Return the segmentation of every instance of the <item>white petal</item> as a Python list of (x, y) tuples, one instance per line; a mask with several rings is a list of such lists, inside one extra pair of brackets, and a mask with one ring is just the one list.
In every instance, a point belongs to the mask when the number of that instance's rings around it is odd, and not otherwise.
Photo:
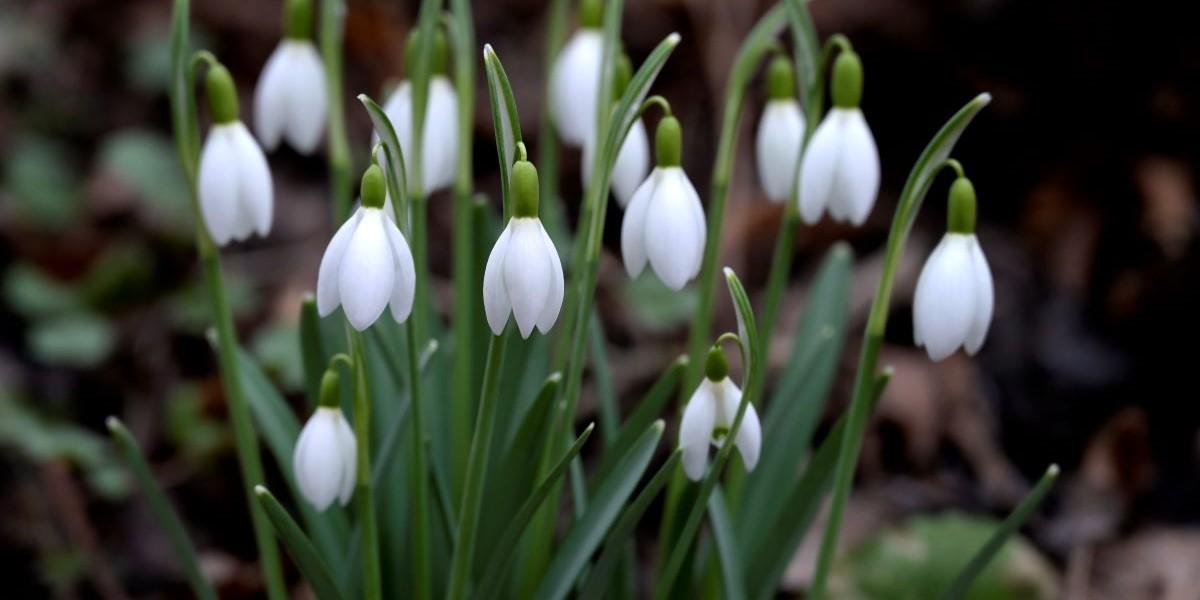
[(774, 100), (767, 103), (760, 121), (756, 139), (757, 166), (759, 178), (768, 199), (777, 202), (783, 202), (790, 198), (792, 185), (795, 180), (797, 164), (805, 132), (805, 121), (798, 102), (794, 99)]
[(974, 355), (983, 345), (993, 316), (994, 302), (994, 290), (992, 277), (989, 266), (976, 237), (971, 234), (969, 243), (971, 254), (971, 271), (975, 303), (970, 327), (965, 340), (965, 349), (968, 354)]
[(357, 452), (356, 440), (353, 432), (340, 409), (334, 409), (336, 413), (336, 429), (339, 455), (342, 462), (342, 471), (338, 497), (339, 505), (346, 506), (353, 494), (356, 482)]
[(611, 178), (611, 184), (612, 192), (621, 206), (626, 207), (634, 193), (645, 179), (649, 170), (650, 156), (648, 136), (643, 122), (639, 119), (634, 122), (622, 144), (615, 162)]
[(339, 272), (346, 249), (363, 214), (363, 209), (358, 208), (339, 228), (328, 244), (321, 261), (318, 272), (317, 295), (317, 301), (318, 313), (322, 316), (327, 316), (333, 312), (340, 303), (339, 284)]
[(384, 227), (386, 220), (380, 209), (365, 208), (360, 222), (346, 249), (339, 271), (339, 292), (345, 314), (352, 326), (360, 332), (376, 321), (387, 305), (393, 291), (395, 268)]
[(564, 295), (565, 287), (563, 271), (557, 249), (539, 220), (538, 228), (551, 263), (551, 288), (546, 301), (538, 318), (537, 327), (543, 334), (547, 333), (556, 321), (560, 311)]
[(436, 76), (430, 80), (428, 107), (423, 132), (422, 185), (426, 195), (449, 186), (453, 183), (458, 159), (458, 102), (455, 88), (446, 76)]
[(705, 232), (702, 227), (698, 229), (693, 203), (698, 204), (687, 184), (685, 175), (680, 167), (664, 168), (662, 178), (649, 201), (644, 232), (646, 249), (649, 261), (655, 272), (668, 288), (681, 290), (693, 275), (694, 268), (702, 259)]
[(841, 121), (838, 117), (842, 109), (835, 108), (830, 110), (815, 131), (802, 160), (799, 175), (799, 211), (802, 218), (807, 224), (815, 224), (829, 205), (834, 184), (835, 171), (841, 147)]
[[(412, 151), (412, 87), (408, 80), (403, 80), (395, 89), (384, 105), (384, 112), (392, 123), (404, 157), (405, 172), (412, 173), (411, 159)], [(378, 141), (378, 136), (373, 134), (372, 139), (373, 144)]]
[[(741, 455), (747, 471), (752, 471), (758, 462), (761, 449), (761, 424), (754, 405), (750, 402), (747, 407), (734, 442)], [(729, 420), (730, 428), (742, 399), (742, 391), (727, 377), (721, 384), (722, 390), (721, 399), (724, 406), (724, 411)]]
[(394, 264), (395, 276), (389, 304), (392, 316), (397, 322), (402, 323), (407, 319), (411, 312), (415, 296), (416, 275), (414, 262), (409, 245), (396, 225), (391, 219), (384, 219), (384, 228), (388, 238)]
[(679, 445), (683, 450), (682, 460), (684, 469), (690, 480), (697, 481), (702, 478), (707, 462), (708, 447), (711, 441), (716, 415), (715, 399), (713, 395), (712, 383), (706, 378), (699, 385), (687, 404), (680, 424)]
[(198, 177), (198, 196), (202, 215), (210, 235), (216, 244), (224, 245), (231, 241), (237, 228), (238, 210), (237, 206), (238, 194), (237, 155), (231, 125), (215, 125), (210, 129), (201, 154)]
[(339, 494), (343, 465), (342, 458), (338, 450), (336, 423), (332, 414), (334, 409), (318, 408), (305, 426), (296, 446), (293, 464), (298, 485), (306, 499), (319, 511), (325, 510)]
[(874, 205), (880, 187), (880, 160), (873, 136), (860, 110), (854, 109), (845, 112), (841, 133), (841, 150), (835, 175), (833, 196), (830, 201), (831, 214), (835, 204), (839, 205), (841, 217), (856, 226), (861, 225), (866, 219)]
[(924, 344), (929, 355), (935, 361), (943, 360), (963, 344), (974, 313), (975, 298), (973, 292), (974, 285), (971, 272), (971, 256), (968, 237), (961, 234), (947, 233), (925, 264), (920, 275), (914, 297), (914, 327), (920, 330), (919, 337)]
[(270, 170), (264, 154), (251, 134), (241, 122), (234, 122), (232, 126), (232, 133), (238, 161), (238, 194), (239, 214), (246, 219), (243, 226), (242, 237), (247, 237), (252, 230), (261, 236), (266, 236), (270, 231), (273, 213), (273, 184)]
[(316, 47), (309, 41), (288, 41), (291, 57), (289, 61), (287, 113), (288, 122), (284, 130), (288, 143), (300, 153), (308, 155), (315, 151), (325, 127), (327, 112), (327, 97), (324, 67)]
[(512, 235), (513, 221), (511, 219), (499, 237), (490, 254), (485, 267), (482, 290), (486, 317), (493, 334), (498, 336), (502, 333), (512, 307), (511, 303), (504, 285), (504, 262)]
[(551, 289), (552, 264), (543, 240), (540, 223), (534, 218), (513, 218), (510, 225), (512, 231), (503, 265), (503, 280), (507, 295), (511, 301), (513, 314), (523, 338), (528, 338), (548, 300)]
[(693, 224), (694, 231), (698, 233), (698, 239), (693, 240), (694, 248), (694, 262), (689, 274), (689, 279), (695, 278), (699, 273), (702, 265), (707, 235), (706, 218), (704, 208), (702, 207), (699, 194), (685, 173), (680, 170), (681, 176), (688, 199), (687, 205), (689, 208)]
[(631, 278), (636, 278), (646, 266), (647, 258), (645, 240), (646, 216), (650, 201), (661, 178), (662, 169), (656, 168), (635, 192), (627, 208), (622, 222), (621, 241), (622, 253), (626, 270)]
[(587, 139), (593, 136), (596, 119), (596, 104), (602, 60), (603, 34), (597, 29), (581, 29), (570, 38), (560, 52), (552, 68), (550, 83), (550, 107), (555, 126), (564, 142), (574, 146), (582, 146)]
[(265, 64), (261, 75), (256, 86), (254, 98), (254, 122), (257, 135), (268, 150), (274, 150), (278, 145), (284, 129), (287, 117), (288, 90), (287, 86), (289, 73), (292, 67), (289, 60), (288, 42), (284, 40), (272, 53)]

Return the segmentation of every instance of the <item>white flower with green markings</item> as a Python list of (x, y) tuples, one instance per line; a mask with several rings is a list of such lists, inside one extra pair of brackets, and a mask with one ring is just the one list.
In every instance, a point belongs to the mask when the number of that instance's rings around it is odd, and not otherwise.
[[(611, 191), (622, 208), (626, 208), (637, 189), (646, 179), (650, 164), (650, 154), (648, 134), (641, 118), (635, 120), (622, 142), (612, 169), (610, 180)], [(617, 63), (614, 75), (614, 98), (618, 99), (624, 93), (632, 74), (632, 66), (628, 57), (622, 54)], [(581, 159), (582, 186), (587, 187), (591, 180), (595, 150), (598, 140), (588, 139), (584, 144)]]
[(325, 72), (321, 58), (311, 39), (311, 0), (288, 0), (285, 12), (285, 37), (270, 56), (258, 81), (254, 99), (254, 116), (257, 135), (267, 150), (274, 150), (283, 139), (299, 153), (308, 155), (315, 151), (324, 131), (328, 109)]
[[(453, 184), (459, 159), (458, 134), (458, 98), (456, 89), (446, 73), (447, 49), (444, 35), (438, 31), (433, 48), (432, 67), (422, 133), (420, 181), (423, 194), (428, 195)], [(413, 105), (413, 86), (411, 80), (406, 79), (399, 84), (386, 101), (383, 108), (394, 127), (403, 154), (407, 173), (414, 173), (412, 159), (414, 146)], [(415, 31), (409, 38), (407, 54), (410, 74), (414, 72), (418, 35)]]
[(792, 66), (788, 58), (781, 55), (772, 60), (767, 73), (768, 101), (763, 111), (756, 136), (756, 152), (758, 176), (769, 200), (782, 203), (790, 199), (806, 129), (805, 117), (797, 98)]
[(356, 441), (354, 433), (344, 416), (338, 402), (338, 375), (331, 370), (326, 372), (322, 380), (320, 392), (320, 405), (306, 423), (297, 439), (293, 453), (293, 471), (299, 488), (305, 499), (319, 511), (325, 511), (336, 499), (341, 506), (347, 505), (353, 494), (356, 478)]
[(561, 139), (569, 146), (583, 147), (594, 138), (597, 116), (597, 105), (603, 56), (603, 33), (601, 29), (603, 10), (601, 0), (582, 0), (580, 8), (580, 29), (570, 37), (557, 56), (551, 70), (549, 86), (550, 114)]
[[(720, 346), (714, 346), (709, 352), (705, 367), (705, 376), (687, 403), (680, 426), (679, 445), (683, 452), (682, 461), (685, 472), (689, 479), (697, 481), (703, 478), (708, 461), (709, 445), (720, 448), (725, 442), (733, 426), (742, 397), (742, 390), (728, 378), (728, 363)], [(753, 404), (748, 404), (734, 440), (735, 445), (741, 455), (746, 471), (753, 471), (761, 453), (762, 430), (758, 415)]]

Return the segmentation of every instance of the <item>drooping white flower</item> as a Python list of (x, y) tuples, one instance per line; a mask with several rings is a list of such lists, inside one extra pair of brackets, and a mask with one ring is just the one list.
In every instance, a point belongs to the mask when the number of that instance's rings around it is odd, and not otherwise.
[[(732, 429), (742, 397), (742, 391), (728, 377), (724, 356), (719, 347), (714, 347), (710, 352), (706, 366), (706, 375), (687, 403), (680, 426), (679, 445), (683, 451), (682, 462), (685, 473), (693, 482), (703, 478), (707, 464), (709, 446), (721, 447)], [(762, 435), (761, 426), (755, 407), (751, 402), (747, 406), (734, 441), (747, 471), (754, 470), (760, 456)]]
[(538, 218), (538, 182), (535, 167), (524, 159), (514, 164), (510, 185), (514, 206), (513, 215), (492, 250), (485, 267), (483, 283), (483, 299), (487, 320), (493, 333), (499, 336), (503, 331), (509, 315), (513, 315), (523, 338), (528, 338), (535, 326), (543, 333), (547, 333), (556, 321), (560, 311), (565, 289), (563, 271), (557, 250)]
[(207, 77), (208, 94), (214, 122), (208, 133), (200, 155), (197, 185), (198, 199), (207, 230), (216, 244), (224, 245), (234, 240), (240, 241), (248, 238), (252, 232), (264, 237), (270, 232), (273, 209), (273, 185), (269, 168), (262, 150), (238, 117), (237, 101), (232, 78), (222, 65), (214, 65), (209, 70)]
[(295, 444), (293, 458), (293, 470), (302, 495), (319, 511), (324, 511), (336, 500), (343, 506), (349, 501), (354, 491), (356, 459), (356, 438), (339, 407), (319, 406), (304, 426)]
[(844, 50), (837, 60), (833, 77), (834, 105), (816, 129), (802, 160), (799, 176), (799, 211), (804, 222), (815, 224), (826, 210), (834, 220), (860, 225), (865, 221), (873, 206), (879, 190), (880, 178), (879, 154), (872, 134), (858, 105), (861, 97), (862, 81), (861, 65), (852, 51)]
[(561, 50), (553, 65), (550, 77), (550, 109), (554, 124), (562, 140), (569, 145), (580, 147), (593, 138), (597, 119), (597, 101), (603, 57), (603, 34), (599, 28), (599, 19), (590, 25), (585, 18), (583, 27), (574, 33)]
[(256, 131), (264, 146), (269, 150), (274, 150), (282, 139), (299, 152), (307, 155), (315, 151), (325, 127), (327, 112), (327, 100), (324, 68), (315, 45), (308, 39), (285, 38), (271, 55), (264, 67), (255, 91), (254, 112)]
[(915, 345), (924, 347), (933, 361), (943, 360), (961, 347), (969, 354), (975, 354), (985, 341), (994, 310), (994, 288), (989, 266), (974, 231), (974, 192), (968, 179), (960, 177), (951, 188), (950, 228), (925, 263), (918, 280), (913, 303), (913, 332)]
[(688, 281), (698, 275), (702, 262), (707, 233), (705, 215), (697, 192), (680, 165), (680, 129), (678, 120), (668, 115), (660, 123), (656, 132), (657, 166), (646, 180), (635, 192), (626, 210), (622, 224), (621, 243), (625, 267), (630, 277), (637, 277), (648, 263), (665, 285), (674, 290), (681, 290)]
[(756, 137), (756, 154), (759, 179), (769, 200), (783, 202), (790, 198), (805, 134), (805, 118), (797, 99), (791, 63), (786, 56), (777, 56), (769, 66), (767, 79), (769, 99), (762, 113)]
[(388, 305), (396, 322), (406, 321), (412, 309), (416, 282), (415, 266), (409, 246), (394, 221), (383, 213), (385, 195), (382, 171), (374, 165), (363, 175), (362, 204), (337, 231), (326, 248), (318, 272), (317, 304), (319, 315), (328, 316), (341, 304), (351, 325), (361, 332), (373, 324)]
[[(422, 137), (422, 161), (421, 181), (424, 194), (428, 195), (453, 183), (459, 158), (457, 109), (458, 101), (456, 91), (451, 81), (443, 74), (437, 74), (430, 78), (427, 105)], [(394, 126), (404, 156), (406, 170), (412, 173), (413, 139), (413, 89), (410, 81), (406, 80), (401, 82), (384, 105), (385, 112)]]
[[(610, 178), (612, 192), (621, 206), (626, 208), (638, 188), (646, 179), (650, 166), (650, 154), (648, 136), (643, 122), (639, 119), (634, 122), (620, 148)], [(584, 187), (590, 184), (596, 142), (589, 140), (585, 142), (581, 160), (581, 173)]]

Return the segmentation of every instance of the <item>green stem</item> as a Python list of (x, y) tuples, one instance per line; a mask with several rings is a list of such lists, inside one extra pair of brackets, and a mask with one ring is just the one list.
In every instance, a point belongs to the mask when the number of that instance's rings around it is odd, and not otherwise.
[(429, 471), (423, 414), (424, 410), (422, 399), (422, 379), (420, 375), (418, 335), (414, 328), (414, 321), (410, 318), (406, 331), (407, 355), (410, 392), (411, 438), (410, 466), (409, 470), (412, 508), (411, 523), (412, 534), (413, 578), (414, 584), (413, 597), (424, 600), (432, 597), (432, 586), (431, 547), (429, 529)]
[(565, 41), (570, 4), (569, 0), (551, 0), (547, 21), (545, 36), (543, 75), (544, 86), (542, 108), (539, 118), (537, 148), (542, 220), (552, 240), (561, 249), (569, 244), (569, 236), (562, 198), (559, 194), (559, 168), (560, 148), (549, 109), (551, 101), (550, 77), (554, 62)]
[(416, 272), (416, 282), (414, 294), (414, 309), (409, 321), (409, 327), (413, 330), (418, 348), (424, 345), (429, 336), (429, 321), (431, 310), (429, 290), (431, 281), (429, 275), (427, 225), (428, 219), (428, 199), (419, 193), (410, 195), (412, 222), (410, 241)]
[(486, 478), (495, 419), (496, 404), (507, 336), (503, 333), (491, 338), (478, 407), (475, 430), (472, 439), (459, 515), (459, 525), (455, 541), (451, 566), (449, 587), (446, 599), (455, 600), (466, 597), (475, 551), (475, 540)]
[(342, 223), (349, 215), (352, 192), (351, 163), (345, 116), (343, 93), (343, 70), (342, 53), (343, 23), (345, 11), (344, 0), (322, 0), (319, 30), (322, 58), (326, 75), (326, 88), (328, 107), (328, 162), (335, 223)]
[(370, 456), (370, 403), (366, 363), (367, 359), (362, 334), (347, 325), (354, 371), (354, 426), (356, 441), (356, 481), (355, 498), (358, 516), (361, 546), (363, 579), (362, 584), (364, 597), (370, 600), (378, 600), (382, 597), (377, 520), (375, 511)]

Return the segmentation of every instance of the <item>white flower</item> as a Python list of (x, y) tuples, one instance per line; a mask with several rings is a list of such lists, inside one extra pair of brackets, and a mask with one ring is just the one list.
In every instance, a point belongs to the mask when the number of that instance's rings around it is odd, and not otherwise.
[(555, 60), (550, 77), (550, 109), (554, 124), (564, 142), (574, 146), (582, 146), (594, 136), (597, 114), (597, 98), (600, 80), (600, 71), (603, 59), (603, 33), (597, 28), (584, 28), (577, 31), (567, 42)]
[[(731, 429), (742, 397), (742, 391), (727, 377), (723, 377), (717, 382), (705, 376), (686, 406), (680, 427), (680, 446), (683, 450), (682, 460), (685, 473), (691, 480), (696, 481), (702, 479), (707, 464), (708, 448), (710, 444), (719, 448)], [(754, 404), (748, 404), (734, 441), (747, 471), (753, 471), (759, 458), (761, 447), (761, 425)]]
[(325, 126), (327, 111), (324, 68), (316, 48), (309, 40), (284, 39), (272, 54), (265, 65), (255, 90), (254, 111), (256, 130), (260, 139), (268, 150), (274, 150), (282, 138), (297, 151), (303, 154), (310, 154), (316, 149)]
[[(621, 145), (610, 178), (612, 192), (621, 206), (626, 208), (636, 190), (646, 179), (650, 163), (650, 153), (648, 135), (643, 123), (640, 119), (635, 121)], [(584, 145), (581, 166), (582, 181), (585, 189), (590, 182), (594, 157), (595, 141), (589, 138)]]
[(769, 199), (776, 202), (784, 202), (790, 198), (806, 127), (803, 113), (797, 100), (793, 98), (771, 99), (766, 105), (759, 123), (756, 139), (757, 166), (760, 181)]
[(385, 216), (382, 208), (360, 207), (336, 232), (326, 249), (319, 268), (317, 295), (318, 312), (325, 317), (341, 304), (352, 326), (361, 331), (373, 324), (389, 304), (393, 318), (398, 322), (403, 322), (411, 312), (416, 281), (414, 261), (408, 244), (393, 220)]
[(273, 184), (267, 162), (261, 149), (241, 121), (233, 120), (212, 126), (204, 144), (199, 164), (198, 183), (198, 194), (201, 212), (210, 235), (218, 245), (224, 245), (233, 240), (241, 241), (249, 237), (252, 232), (264, 237), (270, 232), (273, 209)]
[(924, 346), (932, 360), (939, 361), (947, 357), (961, 346), (970, 354), (976, 353), (983, 344), (993, 315), (994, 299), (993, 281), (987, 261), (974, 234), (949, 232), (945, 234), (926, 262), (918, 279), (913, 306), (914, 341), (919, 346)]
[(700, 272), (706, 240), (706, 222), (699, 195), (680, 166), (663, 167), (654, 168), (647, 180), (636, 190), (625, 213), (621, 233), (621, 246), (627, 273), (637, 278), (648, 262), (661, 280), (671, 289), (680, 290)]
[[(453, 183), (459, 156), (458, 139), (457, 94), (453, 85), (445, 75), (438, 74), (430, 78), (427, 107), (422, 136), (422, 163), (421, 180), (423, 192), (426, 196)], [(413, 132), (412, 117), (413, 103), (411, 82), (406, 80), (401, 82), (384, 105), (384, 110), (395, 129), (404, 156), (406, 172), (412, 173)]]
[(293, 471), (302, 495), (319, 511), (324, 511), (336, 498), (340, 505), (346, 505), (355, 490), (356, 444), (355, 437), (340, 408), (320, 406), (313, 414), (303, 428), (295, 444), (293, 458)]
[(492, 250), (485, 267), (483, 285), (483, 297), (488, 324), (495, 335), (502, 333), (510, 312), (514, 315), (522, 337), (527, 339), (535, 326), (543, 333), (548, 332), (558, 317), (564, 295), (564, 278), (561, 263), (556, 249), (537, 217), (512, 217)]
[(858, 225), (863, 223), (873, 207), (880, 186), (880, 165), (878, 151), (872, 134), (861, 111), (856, 108), (835, 108), (830, 110), (815, 132), (804, 155), (799, 175), (799, 209), (804, 222), (813, 224), (820, 220), (822, 213), (827, 210), (833, 219)]

